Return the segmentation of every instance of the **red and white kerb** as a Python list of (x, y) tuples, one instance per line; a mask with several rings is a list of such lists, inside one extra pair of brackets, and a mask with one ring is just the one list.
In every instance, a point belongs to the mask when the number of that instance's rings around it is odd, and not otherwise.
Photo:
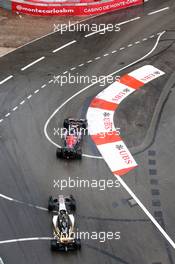
[(116, 130), (114, 125), (113, 118), (115, 112), (119, 104), (129, 95), (139, 89), (147, 83), (165, 74), (165, 73), (150, 65), (146, 65), (122, 77), (97, 95), (92, 101), (88, 109), (87, 116), (89, 132), (99, 151), (109, 167), (114, 174), (122, 176), (131, 170), (138, 166), (137, 164)]

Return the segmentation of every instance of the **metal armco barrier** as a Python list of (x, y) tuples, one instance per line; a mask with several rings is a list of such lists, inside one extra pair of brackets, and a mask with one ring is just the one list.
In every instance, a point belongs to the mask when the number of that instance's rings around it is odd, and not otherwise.
[(42, 2), (44, 1), (38, 2), (34, 2), (34, 0), (32, 2), (19, 0), (12, 1), (8, 0), (2, 0), (0, 4), (0, 6), (11, 10), (16, 13), (21, 13), (29, 15), (40, 16), (87, 16), (91, 15), (100, 14), (117, 10), (122, 9), (133, 6), (140, 5), (144, 3), (144, 0), (116, 0), (104, 1), (88, 3), (67, 3), (66, 5), (66, 2), (62, 3), (58, 2), (53, 3), (53, 1), (49, 3), (49, 1), (46, 3)]

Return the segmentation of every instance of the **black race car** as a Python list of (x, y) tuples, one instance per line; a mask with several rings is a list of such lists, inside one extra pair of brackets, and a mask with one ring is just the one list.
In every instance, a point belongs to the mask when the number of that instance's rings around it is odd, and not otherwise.
[(61, 148), (57, 148), (56, 154), (57, 158), (70, 159), (81, 159), (82, 157), (82, 153), (81, 146), (83, 135), (87, 134), (86, 133), (87, 125), (87, 120), (85, 119), (77, 119), (69, 118), (64, 120), (63, 126), (65, 130), (65, 132), (63, 136), (64, 142), (64, 146)]
[(81, 248), (81, 241), (80, 239), (76, 237), (76, 233), (75, 222), (74, 213), (76, 209), (76, 203), (74, 197), (71, 195), (66, 197), (62, 195), (59, 195), (58, 198), (54, 198), (51, 196), (49, 197), (48, 208), (49, 212), (53, 213), (52, 221), (53, 229), (53, 233), (54, 237), (51, 241), (51, 250), (54, 251), (71, 251), (80, 250)]

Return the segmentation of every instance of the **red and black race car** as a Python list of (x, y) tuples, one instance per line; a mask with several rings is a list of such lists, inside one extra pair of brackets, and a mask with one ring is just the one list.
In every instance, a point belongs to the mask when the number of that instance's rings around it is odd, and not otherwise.
[(82, 153), (81, 146), (83, 135), (85, 135), (87, 131), (87, 120), (85, 119), (77, 119), (69, 118), (64, 120), (63, 126), (65, 130), (63, 137), (64, 141), (64, 146), (61, 148), (57, 148), (56, 154), (57, 158), (70, 159), (81, 159), (82, 157)]

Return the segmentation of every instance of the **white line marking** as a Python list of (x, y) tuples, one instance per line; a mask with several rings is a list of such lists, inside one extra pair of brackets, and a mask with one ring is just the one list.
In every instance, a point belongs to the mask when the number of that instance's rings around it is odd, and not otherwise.
[(147, 41), (149, 39), (147, 38), (143, 38), (142, 41)]
[(98, 60), (102, 57), (96, 57), (95, 60)]
[(125, 48), (126, 47), (122, 47), (118, 50), (124, 50)]
[(41, 88), (45, 88), (46, 86), (46, 84), (45, 84), (41, 86)]
[[(68, 72), (69, 71), (65, 71), (64, 73), (63, 71), (63, 74), (67, 74)], [(60, 75), (56, 76), (59, 77), (59, 76)]]
[(28, 99), (30, 99), (32, 97), (31, 93), (27, 98)]
[(148, 13), (148, 15), (152, 15), (163, 11), (168, 10), (171, 8), (169, 6), (164, 8)]
[(91, 63), (92, 61), (93, 60), (89, 60), (88, 62), (87, 60), (87, 63)]
[(16, 111), (18, 108), (18, 106), (17, 106), (12, 109), (14, 111)]
[(70, 69), (72, 71), (76, 69), (76, 67), (74, 67)]
[(38, 206), (30, 205), (33, 207), (40, 210), (47, 211), (48, 211), (48, 209), (40, 206)]
[(149, 38), (154, 38), (155, 36), (156, 35), (153, 35), (149, 36)]
[(83, 63), (77, 66), (81, 67), (85, 64)]
[[(48, 119), (45, 124), (44, 128), (44, 132), (45, 136), (50, 143), (59, 148), (60, 148), (60, 145), (56, 144), (49, 136), (47, 132), (47, 128), (50, 121), (65, 105), (77, 96), (83, 92), (97, 84), (101, 80), (97, 80), (99, 81), (94, 82), (91, 84), (85, 87), (76, 93), (74, 94), (62, 103), (52, 114)], [(154, 46), (148, 53), (139, 59), (129, 64), (110, 74), (105, 77), (104, 78), (104, 79), (116, 74), (130, 67), (143, 60), (151, 54), (152, 54), (157, 47), (159, 43), (159, 41), (161, 37), (166, 31), (163, 31), (158, 37)], [(100, 156), (96, 156), (84, 154), (82, 155), (85, 157), (97, 159), (104, 159)]]
[(20, 102), (20, 105), (23, 105), (25, 102), (25, 100), (24, 100)]
[(132, 22), (140, 19), (142, 17), (137, 17), (132, 19), (116, 24), (119, 26)]
[(113, 50), (115, 51), (112, 51), (112, 54), (117, 52), (117, 50)]
[(0, 123), (4, 121), (4, 119), (0, 119)]
[(158, 32), (157, 35), (160, 35), (161, 33), (162, 32)]
[(39, 62), (43, 60), (44, 59), (46, 58), (44, 56), (34, 61), (26, 66), (22, 68), (21, 67), (21, 71), (23, 71), (34, 65)]
[(49, 84), (53, 82), (53, 80), (49, 80), (48, 84), (49, 82)]
[(6, 114), (5, 117), (8, 117), (12, 114), (10, 112)]
[(28, 203), (26, 203), (22, 201), (20, 201), (16, 199), (6, 196), (2, 194), (0, 194), (0, 198), (6, 199), (6, 200), (20, 204), (34, 208), (44, 211), (48, 211), (48, 209), (40, 206), (35, 205)]
[[(118, 26), (126, 24), (132, 22), (141, 18), (142, 17), (138, 17), (125, 21), (121, 22), (117, 24)], [(89, 38), (88, 37), (98, 33), (102, 31), (105, 31), (103, 30), (109, 28), (107, 27), (105, 28), (104, 28), (100, 30), (92, 32), (84, 36), (85, 38)]]
[(1, 257), (0, 259), (0, 264), (4, 264), (4, 263)]
[(47, 240), (51, 240), (54, 238), (52, 237), (36, 237), (34, 238), (24, 238), (14, 239), (8, 240), (0, 241), (0, 244), (6, 244), (20, 242), (32, 241)]
[(11, 75), (9, 76), (0, 82), (0, 85), (6, 82), (12, 78), (13, 78), (13, 75)]
[(38, 89), (34, 91), (34, 94), (37, 94), (39, 91), (39, 89)]
[(120, 183), (124, 188), (131, 196), (137, 203), (143, 211), (148, 217), (161, 233), (165, 238), (171, 245), (175, 250), (175, 243), (173, 241), (160, 225), (156, 220), (150, 213), (146, 208), (136, 196), (123, 180), (120, 176), (116, 175), (115, 176)]
[(106, 54), (102, 55), (105, 57), (109, 55), (108, 53)]
[(135, 43), (136, 45), (141, 43), (139, 42), (141, 41), (136, 41)]
[(128, 47), (132, 47), (134, 45), (132, 44), (128, 44)]
[(68, 46), (73, 44), (74, 43), (78, 41), (74, 40), (70, 42), (69, 42), (66, 44), (52, 51), (53, 53), (57, 53), (56, 52), (63, 49)]
[(13, 201), (13, 198), (0, 194), (0, 197), (7, 200), (12, 201)]

